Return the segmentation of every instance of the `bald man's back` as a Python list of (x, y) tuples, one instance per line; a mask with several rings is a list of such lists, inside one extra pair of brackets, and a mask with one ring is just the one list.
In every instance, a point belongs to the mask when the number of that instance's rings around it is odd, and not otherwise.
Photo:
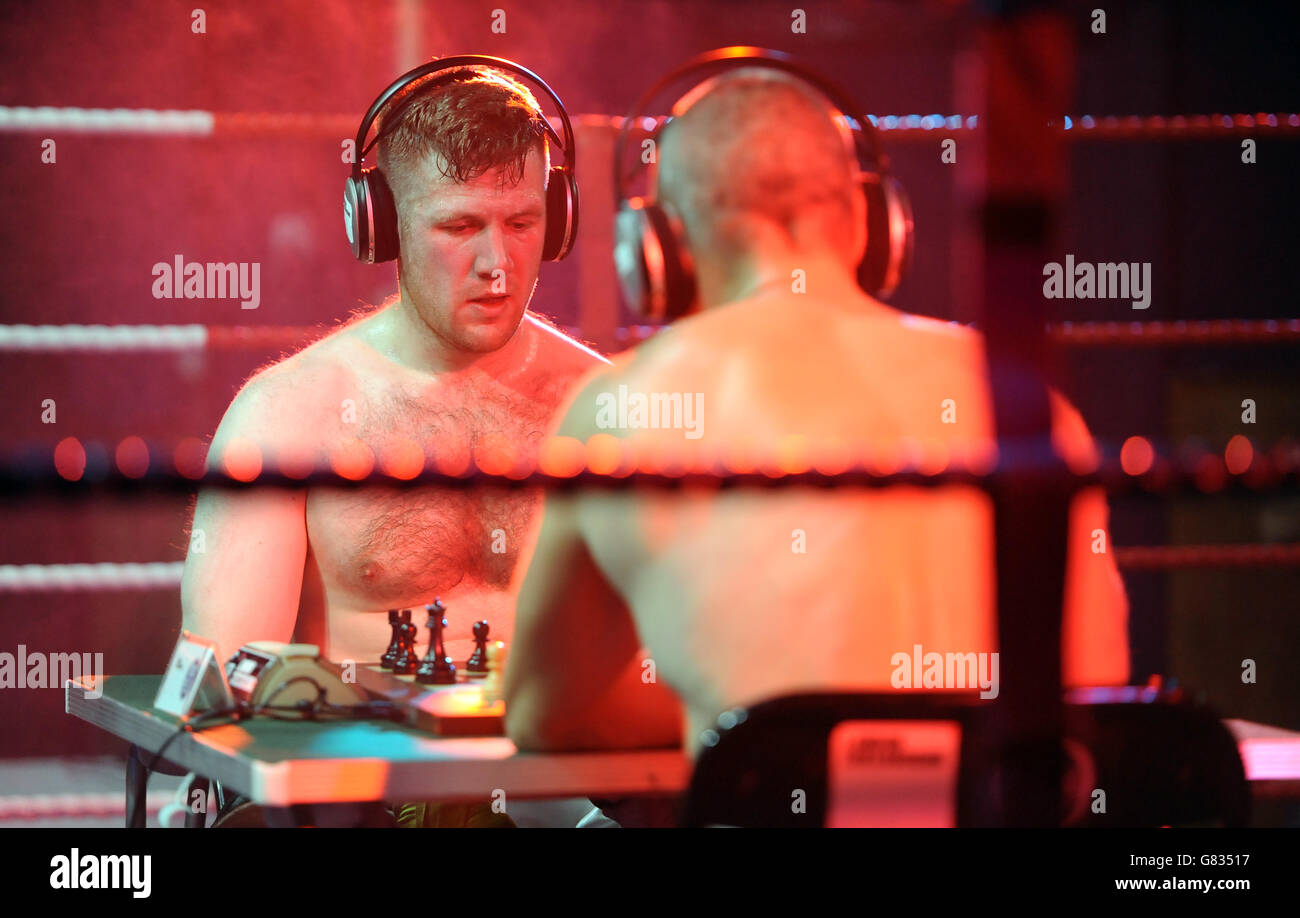
[[(579, 521), (595, 561), (626, 601), (662, 678), (682, 696), (692, 716), (692, 737), (725, 707), (799, 690), (890, 690), (896, 652), (978, 653), (996, 651), (992, 505), (986, 495), (971, 488), (736, 491), (683, 496), (649, 492), (584, 496)], [(966, 328), (902, 314), (865, 299), (851, 307), (822, 305), (805, 295), (738, 302), (679, 322), (584, 390), (569, 417), (584, 412), (584, 403), (624, 384), (628, 395), (660, 393), (696, 399), (697, 431), (659, 428), (618, 432), (639, 446), (689, 451), (812, 450), (836, 441), (889, 450), (911, 441), (931, 455), (965, 456), (992, 446), (990, 399), (981, 336)], [(1094, 530), (1108, 527), (1103, 494), (1082, 494), (1071, 511), (1063, 673), (1068, 684), (1121, 684), (1128, 678), (1127, 603), (1110, 553), (1093, 553)], [(1061, 453), (1085, 457), (1094, 447), (1080, 416), (1063, 398), (1053, 395), (1053, 439)]]

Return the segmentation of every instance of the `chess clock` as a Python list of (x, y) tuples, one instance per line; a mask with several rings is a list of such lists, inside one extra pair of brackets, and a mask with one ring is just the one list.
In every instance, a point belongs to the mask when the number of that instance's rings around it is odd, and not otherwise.
[(268, 703), (277, 707), (294, 705), (300, 701), (316, 702), (321, 688), (325, 693), (323, 701), (336, 705), (350, 705), (362, 703), (367, 699), (360, 689), (343, 681), (338, 674), (321, 663), (319, 647), (309, 644), (291, 644), (269, 641), (254, 641), (244, 645), (226, 664), (226, 675), (233, 698), (255, 708)]

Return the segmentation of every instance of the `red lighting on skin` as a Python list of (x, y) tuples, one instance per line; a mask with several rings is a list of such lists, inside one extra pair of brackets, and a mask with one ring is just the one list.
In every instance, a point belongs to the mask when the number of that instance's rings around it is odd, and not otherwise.
[(1095, 444), (1091, 442), (1084, 444), (1075, 442), (1067, 444), (1064, 449), (1058, 447), (1058, 453), (1062, 455), (1070, 471), (1077, 475), (1089, 475), (1096, 471), (1100, 463), (1100, 454)]
[(505, 475), (513, 469), (518, 458), (514, 445), (509, 439), (498, 434), (487, 434), (474, 445), (473, 452), (474, 461), (480, 471), (490, 475)]
[(1235, 435), (1230, 440), (1225, 449), (1224, 457), (1227, 469), (1231, 474), (1240, 475), (1249, 469), (1253, 461), (1253, 448), (1249, 439), (1242, 435)]
[(756, 469), (757, 464), (756, 449), (753, 443), (743, 439), (740, 439), (726, 443), (721, 450), (721, 461), (727, 473), (739, 475), (753, 473)]
[(635, 460), (637, 472), (669, 476), (679, 476), (685, 472), (685, 459), (682, 454), (682, 449), (678, 444), (644, 435), (635, 442), (635, 447), (631, 441), (621, 441), (624, 448), (629, 451), (629, 458), (632, 449), (635, 449)]
[(173, 457), (174, 464), (177, 471), (181, 476), (194, 480), (202, 478), (206, 465), (207, 446), (196, 437), (186, 437), (176, 446)]
[(1144, 474), (1150, 470), (1154, 461), (1155, 454), (1152, 446), (1148, 440), (1139, 436), (1134, 436), (1126, 439), (1121, 449), (1121, 465), (1125, 473), (1132, 476), (1138, 476)]
[(964, 460), (969, 471), (975, 475), (987, 475), (992, 473), (998, 465), (1000, 454), (996, 442), (990, 441), (989, 442), (972, 446), (966, 453)]
[(808, 442), (806, 437), (799, 435), (789, 435), (782, 438), (777, 447), (777, 466), (781, 474), (788, 475), (795, 475), (807, 472), (811, 467), (811, 461)]
[(374, 455), (370, 447), (358, 438), (352, 437), (344, 440), (333, 447), (330, 452), (330, 464), (335, 473), (348, 480), (357, 481), (365, 479), (372, 473), (375, 464)]
[(408, 439), (399, 439), (388, 445), (381, 453), (381, 467), (384, 473), (399, 480), (411, 480), (420, 474), (424, 467), (425, 459), (423, 451), (415, 441)]
[(260, 448), (246, 437), (235, 437), (228, 444), (222, 456), (222, 467), (228, 476), (238, 481), (249, 482), (255, 479), (261, 474), (263, 459)]
[(622, 460), (622, 446), (620, 441), (614, 436), (607, 434), (596, 434), (588, 439), (586, 447), (588, 469), (598, 474), (611, 474), (620, 467)]
[(582, 471), (585, 461), (585, 444), (576, 438), (568, 437), (551, 437), (544, 442), (539, 453), (539, 468), (544, 474), (556, 477), (569, 478), (574, 477)]
[(866, 465), (875, 476), (883, 476), (895, 474), (903, 467), (906, 458), (905, 451), (899, 443), (884, 442), (877, 445), (867, 457)]
[(315, 469), (316, 456), (312, 449), (305, 447), (296, 447), (290, 446), (281, 448), (277, 451), (276, 458), (280, 472), (287, 477), (298, 480), (306, 479)]
[(120, 473), (129, 478), (138, 479), (144, 476), (148, 472), (149, 462), (149, 452), (147, 446), (139, 436), (128, 436), (119, 442), (115, 451), (115, 462)]
[(822, 442), (816, 452), (813, 465), (819, 473), (826, 475), (835, 475), (844, 473), (851, 467), (853, 460), (853, 449), (844, 441), (837, 438), (830, 438)]
[(918, 468), (921, 473), (929, 476), (941, 474), (947, 470), (951, 459), (948, 445), (942, 440), (935, 439), (924, 441), (921, 445)]
[(469, 444), (461, 440), (452, 440), (444, 444), (438, 444), (434, 454), (434, 465), (437, 470), (444, 475), (460, 477), (464, 476), (470, 471), (472, 460), (471, 452)]
[(83, 476), (86, 465), (86, 456), (84, 448), (77, 438), (73, 437), (63, 438), (56, 446), (53, 457), (56, 469), (59, 475), (67, 481), (79, 481)]

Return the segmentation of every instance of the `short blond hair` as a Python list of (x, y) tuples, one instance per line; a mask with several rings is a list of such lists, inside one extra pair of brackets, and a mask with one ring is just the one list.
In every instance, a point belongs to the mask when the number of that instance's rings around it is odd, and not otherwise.
[(545, 164), (550, 164), (544, 115), (532, 93), (521, 83), (499, 71), (477, 67), (462, 67), (429, 75), (409, 85), (390, 101), (378, 125), (377, 162), (395, 195), (414, 162), (436, 152), (442, 174), (459, 182), (468, 182), (495, 168), (502, 168), (502, 182), (516, 183), (523, 177), (528, 153), (538, 149)]

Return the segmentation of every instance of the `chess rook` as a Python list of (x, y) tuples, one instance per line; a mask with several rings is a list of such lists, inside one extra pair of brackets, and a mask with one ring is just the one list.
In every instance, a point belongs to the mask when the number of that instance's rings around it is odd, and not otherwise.
[(391, 637), (389, 646), (381, 658), (380, 665), (386, 669), (392, 669), (395, 661), (401, 649), (399, 627), (404, 622), (409, 622), (411, 617), (411, 610), (405, 610), (389, 609), (388, 614), (388, 619), (391, 629)]

